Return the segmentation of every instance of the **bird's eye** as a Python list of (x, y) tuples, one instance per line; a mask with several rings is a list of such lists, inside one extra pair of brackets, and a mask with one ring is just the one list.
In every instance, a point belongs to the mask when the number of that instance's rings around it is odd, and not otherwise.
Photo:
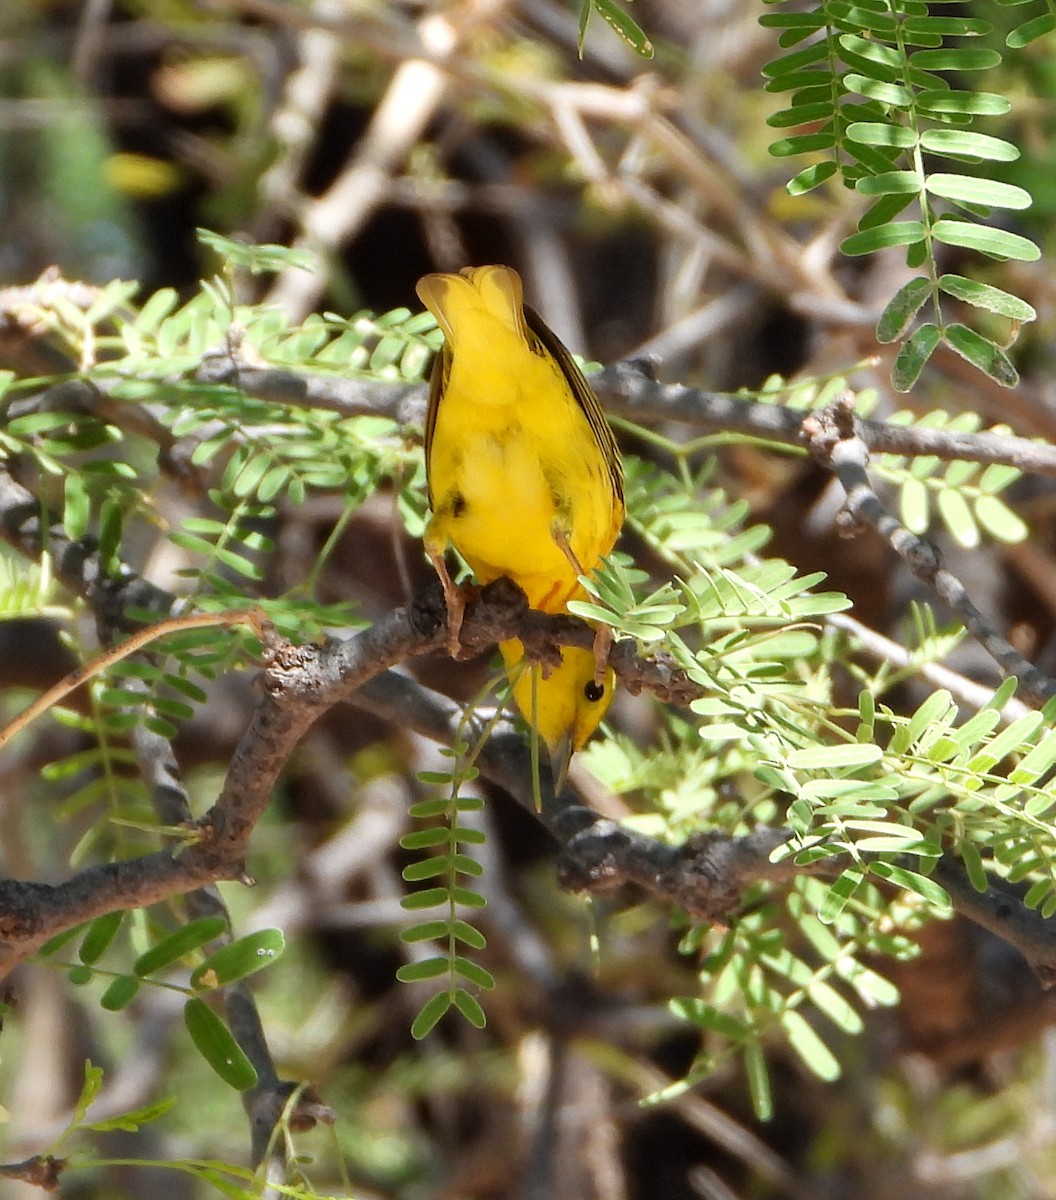
[(592, 703), (598, 702), (605, 696), (605, 686), (592, 680), (584, 686), (584, 695), (587, 700)]

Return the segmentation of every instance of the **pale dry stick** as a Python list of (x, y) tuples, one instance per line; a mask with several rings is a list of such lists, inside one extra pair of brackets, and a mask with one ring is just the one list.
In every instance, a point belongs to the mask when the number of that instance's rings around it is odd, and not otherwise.
[(196, 614), (166, 619), (134, 634), (123, 643), (67, 675), (40, 696), (0, 731), (0, 750), (38, 717), (88, 681), (161, 637), (190, 629), (243, 624), (250, 625), (262, 640), (266, 635), (266, 621), (258, 608), (218, 614)]
[(318, 29), (329, 31), (345, 39), (354, 39), (358, 49), (366, 48), (385, 58), (403, 59), (417, 56), (420, 51), (420, 42), (409, 23), (402, 19), (392, 5), (379, 5), (371, 0), (345, 0), (335, 12), (321, 6), (311, 8), (289, 4), (287, 0), (206, 0), (213, 6), (255, 18), (261, 22), (299, 31)]
[(638, 358), (654, 357), (663, 362), (679, 357), (709, 339), (719, 336), (730, 327), (753, 311), (759, 300), (758, 290), (749, 284), (740, 284), (681, 317), (634, 348), (631, 357)]
[(564, 344), (580, 351), (586, 347), (586, 337), (575, 274), (569, 259), (567, 242), (548, 221), (539, 219), (538, 214), (529, 208), (524, 210), (516, 222), (521, 228), (521, 241), (525, 248), (524, 274), (530, 281), (530, 293), (537, 298), (537, 306), (550, 328), (556, 331)]
[(505, 182), (480, 182), (468, 183), (460, 180), (409, 176), (402, 176), (392, 181), (387, 199), (389, 203), (406, 207), (424, 214), (438, 213), (446, 215), (458, 212), (486, 213), (513, 218), (528, 214), (547, 220), (554, 227), (566, 227), (572, 224), (578, 212), (575, 202), (553, 195), (543, 196), (517, 183)]
[(773, 282), (770, 272), (754, 264), (744, 250), (729, 239), (700, 222), (681, 205), (669, 199), (638, 177), (627, 175), (620, 177), (619, 185), (626, 198), (630, 201), (669, 235), (698, 251), (705, 250), (713, 262), (725, 268), (735, 275), (751, 280), (766, 288), (772, 288)]
[(550, 110), (555, 127), (567, 150), (578, 166), (585, 179), (603, 188), (612, 186), (612, 173), (597, 149), (587, 129), (581, 113), (559, 93), (554, 98)]
[[(984, 707), (993, 697), (993, 689), (978, 683), (938, 663), (911, 664), (911, 652), (902, 646), (844, 613), (829, 614), (825, 619), (825, 625), (850, 634), (870, 657), (889, 662), (898, 668), (912, 665), (921, 678), (938, 688), (944, 688), (960, 703), (974, 710)], [(1000, 711), (1001, 723), (1007, 725), (1031, 712), (1031, 707), (1015, 697), (1011, 697)]]
[[(436, 61), (413, 57), (399, 65), (348, 165), (323, 195), (306, 203), (300, 217), (301, 232), (295, 243), (296, 248), (325, 255), (342, 245), (358, 232), (385, 198), (391, 177), (421, 136), (447, 91), (448, 75), (437, 63), (443, 62), (456, 52), (459, 40), (457, 30), (446, 16), (430, 13), (417, 25), (423, 47)], [(309, 312), (326, 286), (325, 264), (320, 263), (314, 272), (290, 268), (280, 274), (264, 303), (279, 307), (296, 321)]]
[[(556, 104), (562, 111), (562, 120), (567, 127), (570, 112), (586, 118), (621, 124), (635, 131), (672, 166), (678, 168), (708, 204), (741, 232), (754, 275), (782, 294), (787, 294), (791, 280), (796, 289), (842, 306), (852, 303), (828, 271), (807, 271), (802, 264), (802, 248), (775, 224), (761, 219), (745, 201), (744, 189), (727, 180), (725, 170), (709, 157), (660, 109), (676, 106), (668, 93), (649, 86), (618, 89), (599, 84), (518, 79), (518, 87), (546, 105), (553, 114)], [(644, 208), (652, 214), (653, 199)]]
[(86, 0), (77, 27), (75, 45), (71, 66), (74, 77), (82, 88), (91, 87), (104, 41), (108, 11), (112, 6), (112, 0)]
[[(680, 205), (673, 202), (646, 183), (634, 168), (615, 172), (606, 164), (589, 133), (584, 117), (604, 114), (611, 123), (621, 123), (637, 129), (646, 110), (643, 97), (636, 92), (591, 85), (565, 84), (547, 93), (549, 109), (556, 130), (565, 148), (589, 180), (616, 206), (623, 199), (629, 200), (675, 239), (699, 252), (705, 247), (710, 258), (735, 274), (755, 279), (764, 286), (772, 286), (773, 281), (769, 271), (759, 270), (747, 257), (743, 249), (700, 222)], [(647, 146), (647, 136), (639, 130), (633, 144), (641, 149)]]
[[(261, 176), (259, 188), (263, 208), (256, 220), (256, 240), (271, 241), (270, 230), (296, 209), (299, 198), (298, 184), (328, 103), (335, 89), (340, 61), (339, 40), (333, 29), (326, 26), (316, 26), (301, 31), (297, 36), (298, 64), (286, 79), (282, 97), (270, 120), (270, 128), (279, 148), (274, 161)], [(318, 0), (312, 7), (313, 14), (328, 20), (336, 20), (348, 9), (340, 0)]]

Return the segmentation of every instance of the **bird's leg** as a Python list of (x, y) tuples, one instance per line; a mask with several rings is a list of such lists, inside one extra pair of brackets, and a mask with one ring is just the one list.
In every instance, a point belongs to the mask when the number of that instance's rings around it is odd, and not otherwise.
[(577, 577), (586, 573), (572, 549), (567, 531), (555, 521), (551, 527), (551, 535), (552, 539), (568, 560)]
[(451, 578), (442, 551), (426, 544), (426, 552), (440, 580), (444, 595), (447, 613), (448, 631), (448, 652), (454, 658), (458, 659), (461, 649), (460, 634), (465, 608), (465, 600), (462, 592)]
[(595, 630), (593, 645), (592, 649), (595, 665), (594, 683), (599, 687), (603, 686), (608, 670), (608, 658), (614, 639), (612, 627), (605, 625), (600, 625)]

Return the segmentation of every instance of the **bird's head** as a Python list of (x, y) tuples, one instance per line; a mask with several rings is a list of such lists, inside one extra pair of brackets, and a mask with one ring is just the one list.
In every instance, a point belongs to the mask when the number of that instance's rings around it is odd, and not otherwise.
[(561, 663), (544, 676), (544, 668), (536, 664), (521, 666), (523, 648), (520, 641), (501, 643), (500, 649), (513, 682), (512, 691), (518, 707), (525, 718), (536, 730), (547, 747), (556, 792), (562, 788), (572, 753), (581, 749), (596, 730), (611, 704), (615, 688), (615, 674), (607, 668), (600, 681), (596, 679), (596, 667), (593, 652), (576, 647), (563, 647), (561, 654)]

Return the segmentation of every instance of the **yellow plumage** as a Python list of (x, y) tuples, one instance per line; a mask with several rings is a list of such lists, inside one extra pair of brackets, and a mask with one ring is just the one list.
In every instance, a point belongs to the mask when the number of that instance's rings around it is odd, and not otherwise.
[[(446, 339), (433, 371), (426, 430), (426, 460), (431, 517), (425, 533), (425, 548), (443, 580), (450, 610), (456, 596), (442, 559), (448, 545), (457, 548), (482, 585), (506, 575), (524, 590), (532, 607), (551, 614), (565, 611), (568, 601), (584, 594), (576, 576), (590, 573), (612, 548), (623, 522), (622, 470), (616, 443), (597, 401), (568, 352), (534, 312), (523, 305), (521, 279), (510, 267), (491, 266), (426, 276), (418, 282), (418, 295), (435, 317)], [(571, 751), (580, 748), (597, 726), (610, 703), (615, 681), (610, 670), (599, 674), (592, 652), (565, 647), (561, 665), (544, 678), (539, 667), (514, 672), (524, 653), (521, 643), (513, 640), (500, 645), (518, 705), (546, 743), (559, 777)]]

